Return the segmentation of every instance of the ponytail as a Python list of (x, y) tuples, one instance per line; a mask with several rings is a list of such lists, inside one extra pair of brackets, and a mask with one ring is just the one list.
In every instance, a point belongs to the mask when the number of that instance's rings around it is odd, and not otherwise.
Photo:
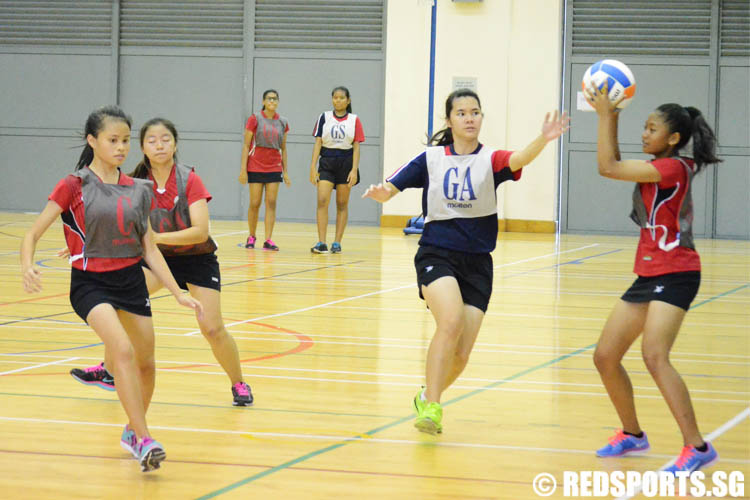
[(693, 157), (698, 171), (702, 169), (705, 164), (716, 164), (724, 161), (716, 157), (716, 138), (714, 133), (700, 111), (693, 107), (686, 107), (685, 109), (689, 114), (692, 120)]
[(716, 138), (713, 131), (699, 110), (691, 106), (686, 107), (673, 103), (669, 103), (658, 106), (657, 111), (661, 114), (671, 133), (676, 132), (680, 134), (680, 140), (674, 148), (674, 152), (678, 152), (687, 145), (691, 138), (693, 142), (692, 156), (696, 166), (696, 173), (700, 172), (706, 164), (716, 164), (724, 161), (716, 157)]
[(92, 147), (87, 143), (86, 143), (82, 152), (75, 167), (75, 172), (91, 164), (93, 160), (94, 156), (94, 152)]

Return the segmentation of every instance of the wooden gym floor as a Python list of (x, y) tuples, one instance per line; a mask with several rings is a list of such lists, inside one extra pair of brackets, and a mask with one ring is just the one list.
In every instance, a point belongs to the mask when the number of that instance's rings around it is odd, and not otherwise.
[[(96, 335), (73, 313), (68, 300), (69, 266), (54, 255), (63, 244), (61, 225), (58, 221), (38, 244), (37, 260), (43, 269), (44, 292), (28, 296), (21, 288), (18, 255), (20, 239), (33, 220), (32, 215), (0, 213), (0, 362), (0, 481), (3, 498), (188, 498), (329, 499), (337, 496), (379, 499), (537, 498), (530, 485), (537, 474), (548, 471), (560, 481), (564, 470), (657, 470), (679, 453), (682, 443), (676, 424), (644, 366), (637, 343), (625, 359), (636, 391), (640, 418), (653, 446), (648, 456), (600, 460), (594, 454), (619, 425), (590, 357), (602, 326), (617, 297), (631, 284), (635, 237), (503, 233), (493, 254), (496, 273), (493, 297), (468, 368), (444, 397), (444, 433), (436, 438), (414, 430), (411, 399), (423, 381), (424, 359), (435, 323), (417, 296), (412, 260), (419, 239), (389, 228), (349, 227), (339, 255), (312, 255), (309, 249), (316, 240), (312, 224), (277, 223), (274, 238), (282, 251), (245, 250), (246, 225), (240, 221), (214, 221), (212, 228), (222, 268), (224, 320), (239, 346), (245, 376), (257, 399), (254, 408), (232, 408), (228, 379), (215, 361), (192, 316), (162, 290), (152, 297), (156, 339), (157, 383), (148, 421), (154, 436), (165, 445), (168, 458), (160, 470), (145, 475), (117, 442), (126, 419), (115, 393), (77, 383), (67, 374), (71, 368), (89, 366), (102, 360), (103, 349)], [(702, 432), (714, 441), (722, 460), (710, 470), (750, 471), (750, 241), (698, 240), (704, 268), (702, 286), (678, 338), (672, 358), (690, 388)]]

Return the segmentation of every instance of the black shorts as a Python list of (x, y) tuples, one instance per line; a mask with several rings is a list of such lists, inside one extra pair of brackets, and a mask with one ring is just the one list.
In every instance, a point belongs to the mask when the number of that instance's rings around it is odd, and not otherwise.
[[(348, 156), (320, 157), (318, 167), (319, 180), (323, 180), (333, 183), (335, 187), (339, 185), (348, 183), (348, 177), (353, 165), (353, 155), (346, 155)], [(360, 180), (359, 169), (357, 172), (357, 180), (355, 184), (359, 184)]]
[(701, 275), (700, 271), (688, 271), (649, 277), (643, 277), (639, 276), (621, 298), (624, 302), (639, 303), (654, 301), (662, 301), (681, 308), (687, 311), (699, 290)]
[(457, 280), (464, 303), (478, 308), (484, 312), (486, 312), (492, 291), (493, 279), (493, 262), (490, 253), (476, 254), (456, 251), (430, 246), (420, 246), (414, 259), (420, 298), (424, 298), (420, 287), (428, 285), (437, 279), (446, 276), (452, 276)]
[(276, 183), (283, 182), (283, 172), (258, 172), (248, 171), (247, 173), (248, 183)]
[(89, 313), (96, 306), (103, 303), (111, 304), (115, 309), (123, 310), (141, 316), (151, 316), (151, 308), (145, 279), (140, 262), (125, 268), (113, 271), (99, 272), (84, 271), (73, 268), (71, 272), (70, 295), (70, 302), (77, 315), (86, 321)]
[[(171, 272), (180, 288), (184, 290), (188, 290), (187, 283), (197, 286), (221, 291), (221, 280), (219, 263), (215, 253), (207, 253), (209, 254), (174, 256), (165, 256), (165, 260)], [(141, 261), (144, 268), (149, 268), (145, 261)]]

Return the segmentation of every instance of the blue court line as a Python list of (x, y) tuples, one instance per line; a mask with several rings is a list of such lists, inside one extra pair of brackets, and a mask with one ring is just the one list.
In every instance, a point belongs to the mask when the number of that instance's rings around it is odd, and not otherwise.
[[(371, 437), (375, 434), (413, 419), (414, 415), (409, 415), (361, 434), (353, 436), (349, 439), (306, 454), (261, 472), (197, 498), (197, 500), (204, 500), (211, 499), (254, 481), (320, 455), (340, 448), (352, 442), (361, 441), (363, 436)], [(498, 381), (452, 399), (442, 404), (442, 406), (447, 406), (461, 401), (467, 398), (484, 392), (489, 389), (505, 384), (523, 376), (553, 365), (559, 362), (587, 351), (595, 347), (597, 343), (594, 343), (522, 371)], [(717, 299), (731, 294), (750, 286), (750, 282), (739, 287), (717, 295), (692, 306), (691, 310)], [(603, 255), (614, 252), (606, 252), (598, 255)], [(584, 258), (575, 260), (586, 260)]]
[(94, 343), (86, 345), (74, 347), (54, 349), (50, 350), (29, 351), (17, 353), (3, 353), (3, 355), (16, 355), (20, 356), (29, 354), (46, 353), (54, 352), (67, 351), (88, 348), (103, 345), (103, 342), (97, 342), (99, 343)]

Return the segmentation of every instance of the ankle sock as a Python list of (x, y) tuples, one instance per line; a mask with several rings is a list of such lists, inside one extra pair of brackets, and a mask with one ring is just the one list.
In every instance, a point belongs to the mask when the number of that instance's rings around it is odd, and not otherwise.
[(624, 432), (623, 430), (624, 434), (632, 436), (641, 439), (639, 438), (643, 438), (644, 434), (642, 430), (640, 433), (636, 434), (625, 431)]
[(696, 450), (703, 453), (707, 451), (708, 449), (708, 443), (704, 442), (704, 444), (703, 445), (699, 447), (695, 447)]

